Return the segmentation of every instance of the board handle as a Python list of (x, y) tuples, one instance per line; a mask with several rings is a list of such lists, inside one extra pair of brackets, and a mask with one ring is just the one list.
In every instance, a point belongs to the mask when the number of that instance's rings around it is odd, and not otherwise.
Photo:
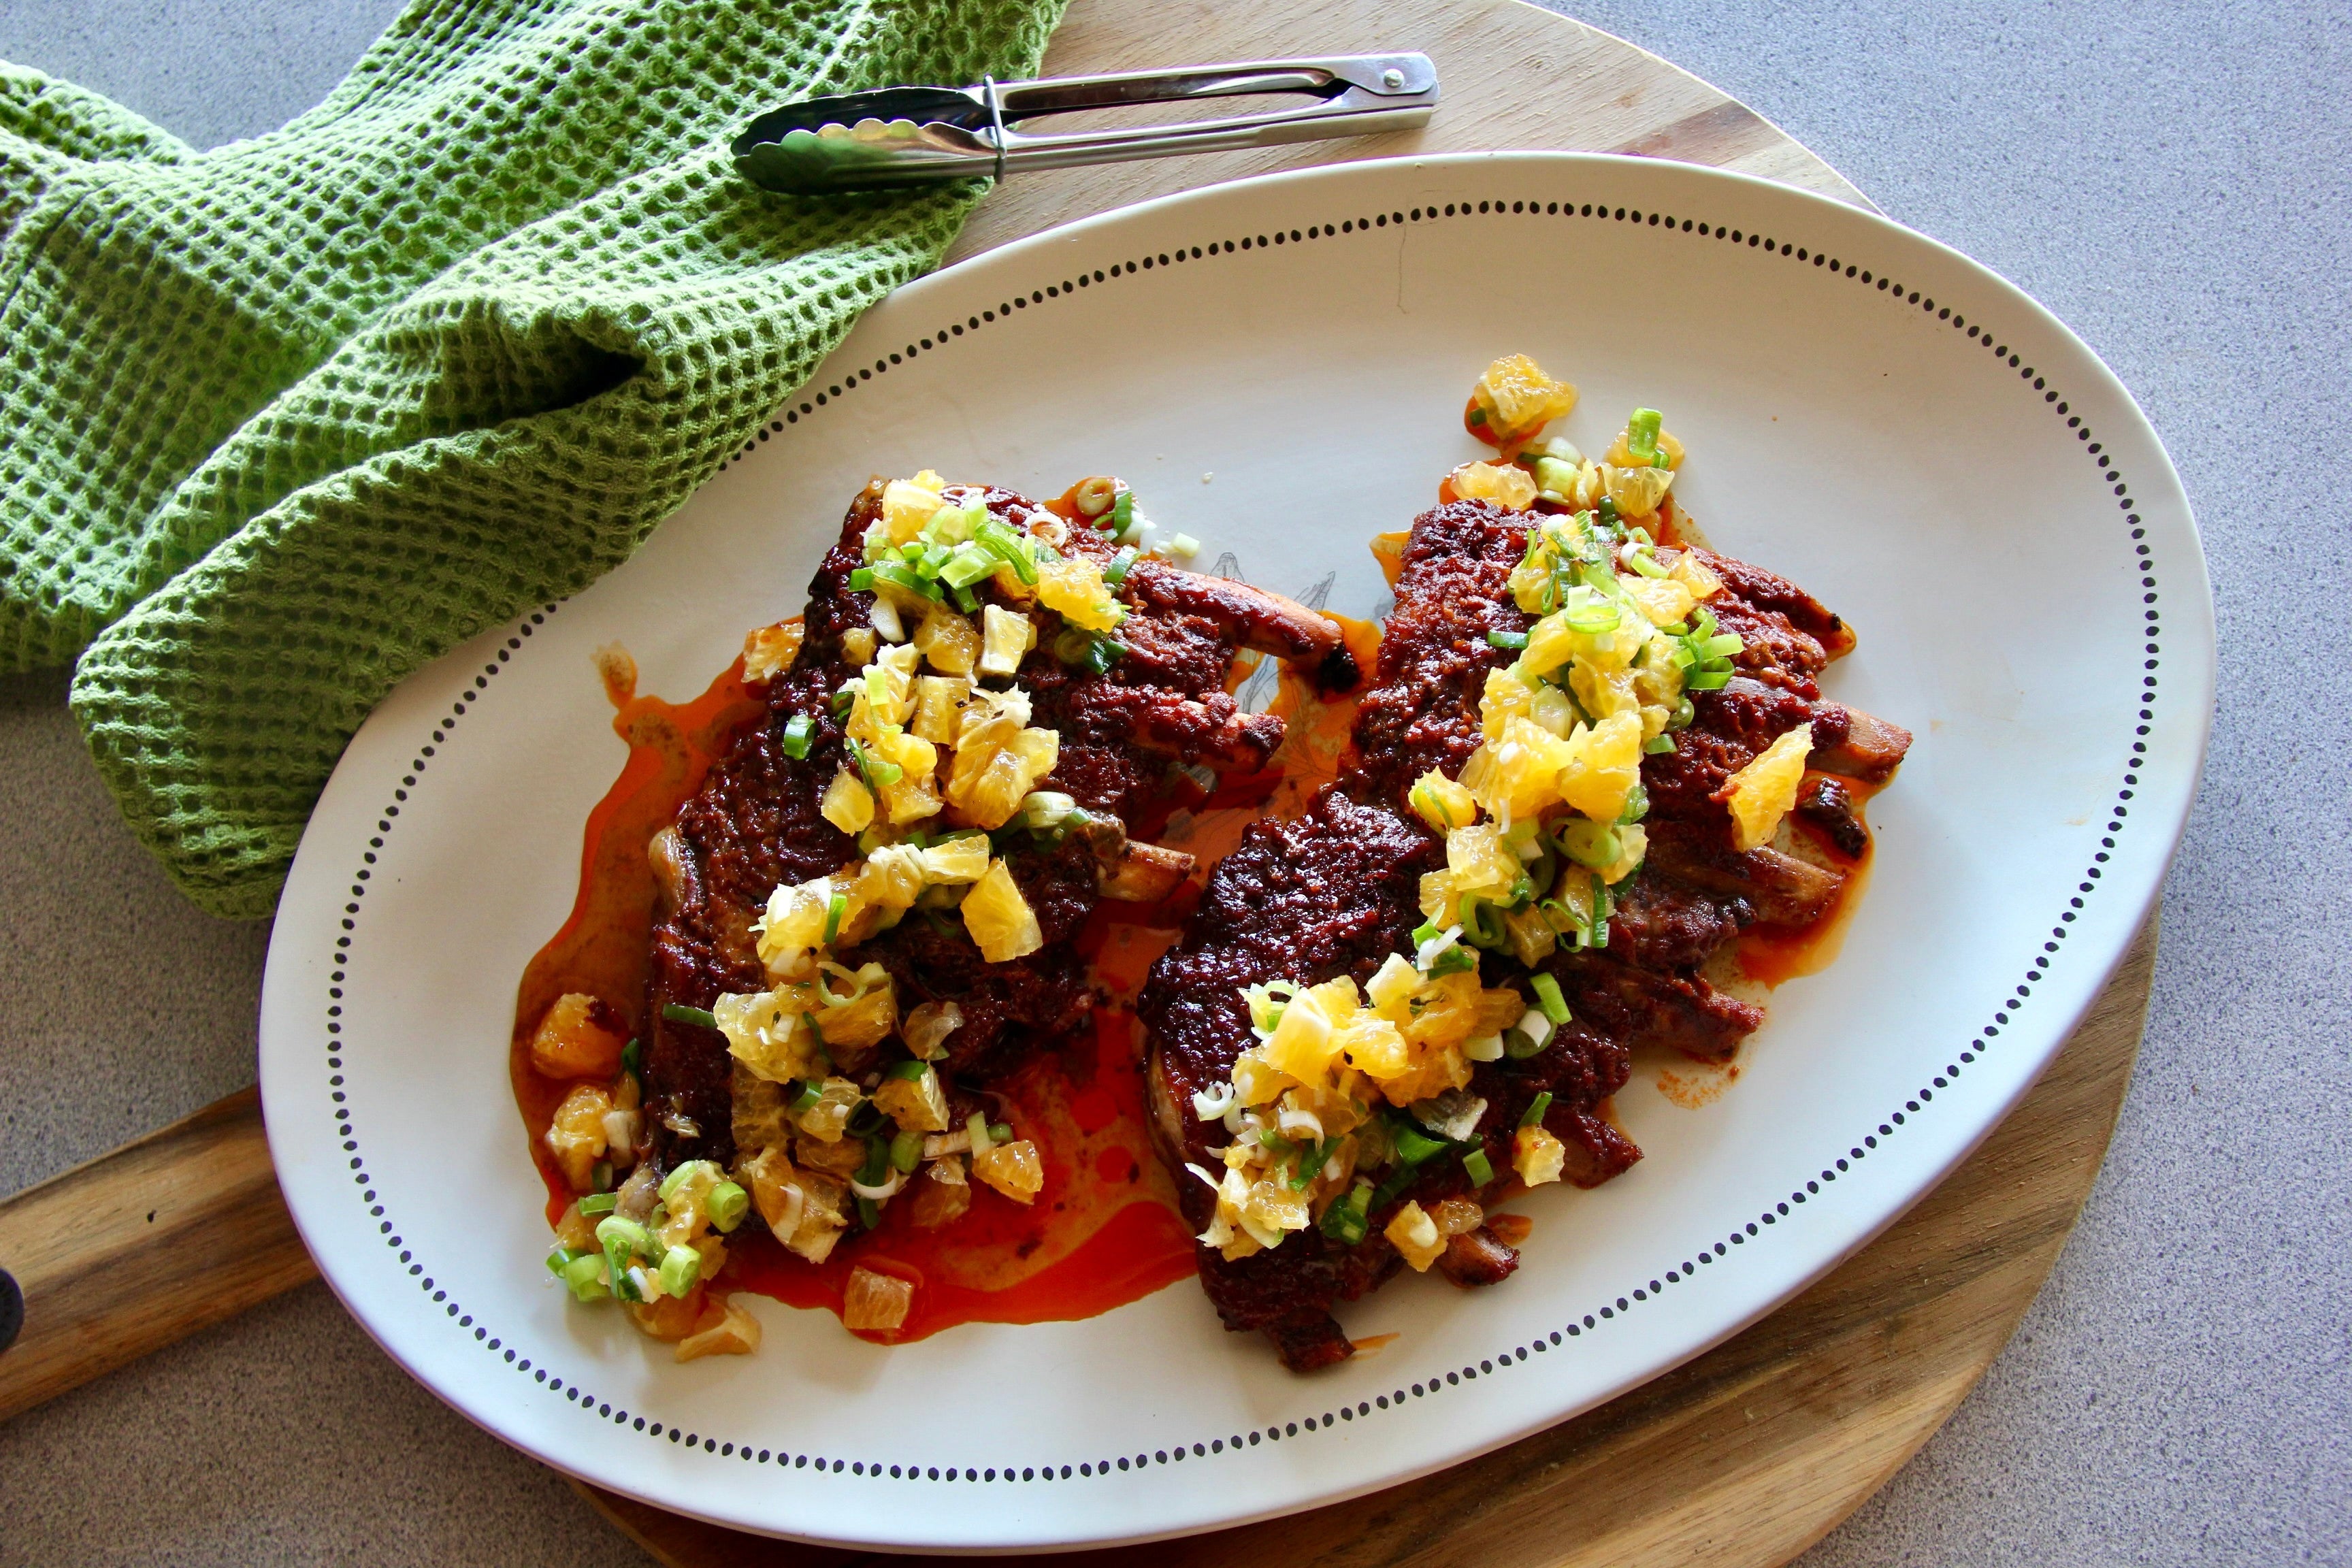
[(279, 1194), (264, 1132), (257, 1088), (247, 1088), (159, 1131), (0, 1202), (0, 1278), (11, 1278), (22, 1318), (12, 1344), (0, 1333), (0, 1421), (313, 1279), (317, 1272)]

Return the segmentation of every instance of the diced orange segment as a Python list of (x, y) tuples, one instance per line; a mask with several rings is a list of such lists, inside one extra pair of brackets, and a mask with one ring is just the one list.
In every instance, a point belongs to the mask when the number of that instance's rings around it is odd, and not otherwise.
[(559, 997), (548, 1009), (531, 1037), (530, 1051), (533, 1067), (547, 1077), (609, 1079), (618, 1072), (625, 1044), (625, 1025), (616, 1012), (596, 996), (571, 992)]
[(1727, 781), (1721, 795), (1733, 818), (1735, 847), (1745, 853), (1768, 842), (1794, 805), (1812, 742), (1809, 722), (1784, 733)]

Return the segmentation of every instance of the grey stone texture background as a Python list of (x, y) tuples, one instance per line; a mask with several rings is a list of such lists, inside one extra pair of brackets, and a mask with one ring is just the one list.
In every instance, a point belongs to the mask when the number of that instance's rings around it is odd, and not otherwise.
[[(2169, 883), (2151, 1023), (2116, 1140), (2077, 1233), (2013, 1342), (1951, 1422), (1882, 1493), (1801, 1561), (1807, 1564), (2352, 1564), (2352, 1195), (2345, 1078), (2352, 1046), (2352, 800), (2343, 761), (2352, 732), (2340, 606), (2352, 576), (2352, 12), (2338, 0), (1728, 4), (1727, 0), (1580, 0), (1575, 14), (1671, 58), (1756, 107), (1843, 171), (1887, 212), (2010, 276), (2075, 328), (2137, 394), (2185, 476), (2204, 534), (2220, 615), (2222, 679), (2205, 786)], [(646, 1562), (551, 1475), (443, 1407), (378, 1352), (316, 1285), (0, 1426), (0, 1563), (577, 1564)], [(0, 680), (0, 1194), (29, 1184), (251, 1081), (264, 928), (213, 921), (178, 900), (112, 813), (62, 708), (63, 675)], [(112, 94), (201, 147), (265, 132), (320, 100), (397, 8), (390, 0), (0, 0), (0, 54)]]

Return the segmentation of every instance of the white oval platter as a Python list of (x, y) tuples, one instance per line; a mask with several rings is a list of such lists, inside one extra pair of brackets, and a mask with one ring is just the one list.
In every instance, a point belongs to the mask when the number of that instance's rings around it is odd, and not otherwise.
[[(353, 739), (310, 824), (276, 921), (260, 1023), (263, 1093), (280, 1184), (325, 1278), (389, 1354), (469, 1418), (554, 1467), (667, 1509), (781, 1536), (934, 1552), (1042, 1549), (1150, 1539), (1268, 1517), (1369, 1491), (1465, 1458), (1603, 1402), (1737, 1332), (1865, 1243), (1960, 1161), (2028, 1088), (2106, 980), (2157, 890), (2197, 782), (2214, 688), (2210, 595), (2186, 497), (2130, 395), (2080, 341), (2016, 289), (1955, 252), (1872, 215), (1764, 182), (1659, 161), (1531, 153), (1351, 163), (1226, 185), (1117, 212), (1013, 245), (905, 288), (869, 313), (816, 378), (625, 565), (579, 595), (473, 641), (399, 687)], [(1861, 642), (1826, 689), (1916, 731), (1911, 760), (1870, 810), (1878, 840), (1873, 882), (1833, 967), (1781, 987), (1730, 1091), (1686, 1110), (1639, 1075), (1616, 1107), (1648, 1157), (1600, 1191), (1543, 1190), (1517, 1205), (1538, 1222), (1516, 1278), (1477, 1293), (1408, 1278), (1342, 1313), (1351, 1334), (1399, 1336), (1375, 1353), (1305, 1379), (1285, 1373), (1258, 1339), (1227, 1334), (1189, 1281), (1090, 1321), (961, 1328), (891, 1350), (759, 1298), (763, 1349), (680, 1366), (608, 1311), (575, 1309), (540, 1266), (547, 1227), (505, 1070), (516, 978), (572, 904), (584, 819), (623, 760), (590, 654), (615, 639), (635, 653), (644, 689), (683, 700), (729, 662), (747, 627), (792, 613), (851, 495), (872, 474), (937, 470), (1049, 496), (1090, 472), (1126, 476), (1151, 516), (1285, 592), (1335, 575), (1329, 607), (1367, 616), (1385, 596), (1365, 541), (1426, 509), (1444, 471), (1478, 453), (1458, 422), (1467, 385), (1489, 358), (1518, 350), (1582, 388), (1565, 433), (1597, 450), (1636, 403), (1660, 407), (1690, 452), (1675, 493), (1718, 547), (1790, 576), (1855, 624)]]

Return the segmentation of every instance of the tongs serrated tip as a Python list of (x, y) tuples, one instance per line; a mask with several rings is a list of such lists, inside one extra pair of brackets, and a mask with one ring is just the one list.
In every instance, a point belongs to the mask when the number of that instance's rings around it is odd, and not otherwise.
[[(989, 79), (966, 88), (902, 87), (812, 100), (777, 109), (755, 120), (731, 145), (737, 167), (747, 179), (769, 190), (802, 195), (893, 188), (968, 177), (1001, 178), (1012, 173), (1412, 129), (1427, 122), (1439, 96), (1435, 67), (1424, 54), (1408, 53), (1242, 62), (1168, 70), (1001, 83)], [(1261, 113), (1075, 134), (1031, 134), (1014, 128), (1024, 121), (1080, 110), (1268, 94), (1302, 96), (1310, 102)]]

